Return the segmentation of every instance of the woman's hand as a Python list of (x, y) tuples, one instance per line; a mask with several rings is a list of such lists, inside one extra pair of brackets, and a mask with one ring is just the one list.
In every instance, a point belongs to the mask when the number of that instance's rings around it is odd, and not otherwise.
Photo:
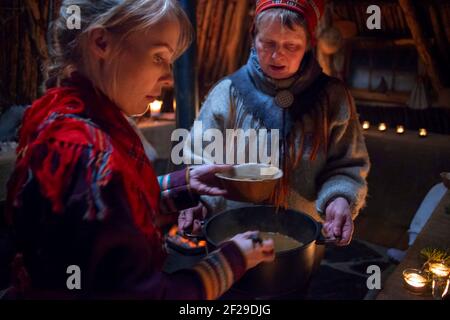
[(232, 169), (232, 165), (200, 165), (192, 168), (189, 175), (190, 179), (189, 183), (192, 190), (200, 195), (223, 196), (227, 194), (226, 190), (221, 187), (220, 180), (214, 174), (219, 173), (226, 172)]
[(344, 198), (338, 197), (329, 204), (326, 209), (326, 217), (324, 225), (324, 229), (328, 236), (333, 236), (339, 240), (337, 243), (338, 246), (345, 246), (349, 244), (352, 238), (354, 227), (350, 207), (348, 201)]
[(201, 234), (201, 221), (205, 219), (208, 212), (207, 208), (200, 202), (196, 207), (191, 208), (181, 211), (178, 217), (178, 229), (183, 232), (187, 232), (196, 235)]
[(246, 262), (247, 270), (256, 266), (262, 262), (269, 262), (273, 261), (275, 257), (274, 248), (274, 243), (272, 239), (263, 240), (262, 243), (255, 242), (252, 238), (257, 237), (259, 232), (257, 231), (250, 231), (235, 235), (230, 241), (234, 241), (244, 255)]

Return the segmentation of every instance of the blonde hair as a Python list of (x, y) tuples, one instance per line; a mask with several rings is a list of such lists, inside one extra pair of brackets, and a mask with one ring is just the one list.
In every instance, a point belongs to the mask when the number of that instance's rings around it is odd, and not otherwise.
[(287, 9), (281, 8), (273, 8), (264, 11), (258, 14), (255, 19), (253, 28), (252, 33), (253, 39), (255, 39), (259, 29), (263, 23), (278, 21), (280, 22), (282, 26), (286, 27), (292, 30), (295, 30), (295, 26), (298, 26), (304, 28), (307, 38), (307, 50), (311, 49), (311, 36), (308, 28), (307, 23), (303, 16), (297, 13)]
[[(115, 58), (121, 51), (125, 40), (133, 33), (143, 31), (151, 31), (152, 27), (167, 18), (175, 19), (180, 25), (180, 33), (175, 54), (175, 58), (179, 57), (191, 44), (193, 37), (193, 28), (187, 16), (176, 0), (64, 0), (61, 7), (59, 16), (53, 23), (51, 30), (50, 60), (46, 69), (49, 82), (57, 84), (74, 70), (83, 70), (88, 78), (100, 89), (104, 89), (99, 75), (85, 48), (85, 44), (90, 31), (96, 28), (103, 28), (114, 35), (116, 39), (113, 50)], [(81, 28), (72, 30), (67, 27), (67, 22), (70, 16), (68, 8), (74, 5), (79, 6), (81, 14)], [(111, 87), (115, 88), (115, 78)]]

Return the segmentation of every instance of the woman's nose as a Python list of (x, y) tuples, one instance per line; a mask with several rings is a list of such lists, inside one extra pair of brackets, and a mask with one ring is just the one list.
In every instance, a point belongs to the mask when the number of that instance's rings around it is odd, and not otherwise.
[(274, 59), (274, 60), (281, 57), (282, 55), (281, 48), (275, 48), (272, 53), (272, 59)]
[(172, 87), (174, 83), (173, 73), (172, 68), (172, 66), (170, 66), (165, 73), (160, 79), (164, 87)]

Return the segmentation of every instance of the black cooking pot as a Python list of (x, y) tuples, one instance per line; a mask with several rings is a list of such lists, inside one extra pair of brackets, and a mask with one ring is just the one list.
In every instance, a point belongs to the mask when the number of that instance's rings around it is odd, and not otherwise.
[(207, 221), (204, 227), (204, 234), (210, 248), (214, 249), (223, 241), (245, 231), (257, 230), (263, 232), (277, 232), (288, 236), (302, 243), (302, 246), (286, 251), (277, 252), (274, 262), (262, 263), (247, 272), (243, 278), (234, 285), (233, 289), (257, 297), (276, 297), (295, 292), (302, 292), (306, 291), (310, 278), (318, 267), (323, 256), (325, 240), (321, 234), (322, 225), (306, 214), (293, 210), (285, 210), (281, 209), (277, 212), (274, 206), (252, 206), (226, 211), (214, 216)]

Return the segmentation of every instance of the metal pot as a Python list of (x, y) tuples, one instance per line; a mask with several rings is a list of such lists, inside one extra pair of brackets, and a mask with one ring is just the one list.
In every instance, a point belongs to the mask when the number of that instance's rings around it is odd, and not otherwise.
[(310, 278), (318, 267), (323, 256), (325, 241), (321, 233), (322, 225), (306, 214), (293, 210), (280, 210), (276, 213), (276, 208), (272, 206), (252, 206), (226, 211), (214, 216), (207, 221), (204, 227), (204, 234), (210, 248), (214, 249), (223, 241), (230, 238), (239, 233), (251, 230), (258, 230), (264, 232), (277, 232), (288, 236), (302, 243), (302, 246), (286, 251), (277, 252), (274, 262), (260, 264), (256, 267), (247, 271), (243, 278), (236, 283), (233, 289), (237, 290), (256, 297), (276, 297), (295, 292), (306, 291)]

